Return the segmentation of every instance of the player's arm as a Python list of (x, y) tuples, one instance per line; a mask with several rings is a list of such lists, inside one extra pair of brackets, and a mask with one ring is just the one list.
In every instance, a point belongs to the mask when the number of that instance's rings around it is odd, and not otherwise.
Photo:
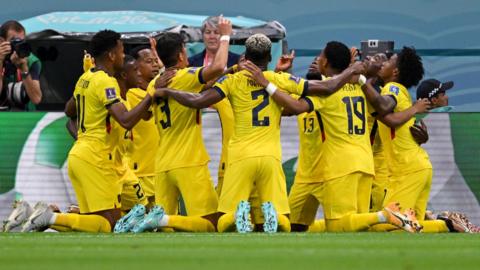
[(162, 89), (157, 89), (155, 97), (163, 97), (167, 96), (173, 98), (179, 103), (185, 106), (193, 108), (200, 109), (208, 107), (222, 100), (225, 97), (214, 88), (210, 88), (199, 93), (194, 93), (183, 91), (177, 91), (172, 89), (164, 88)]
[(220, 16), (219, 21), (218, 27), (220, 35), (221, 35), (219, 48), (213, 60), (212, 64), (202, 69), (202, 78), (204, 82), (207, 82), (214, 79), (219, 77), (224, 71), (227, 65), (230, 36), (232, 32), (232, 25), (230, 21)]
[(68, 120), (66, 124), (66, 128), (67, 130), (74, 140), (77, 140), (78, 128), (76, 122), (76, 120), (72, 118), (68, 118)]
[(306, 95), (317, 96), (326, 95), (330, 95), (334, 93), (346, 84), (350, 82), (353, 76), (363, 73), (365, 70), (364, 64), (361, 62), (356, 62), (350, 66), (341, 73), (335, 76), (328, 80), (308, 80), (308, 90)]
[(392, 128), (394, 128), (402, 125), (409, 121), (413, 117), (418, 113), (423, 113), (427, 112), (430, 107), (431, 103), (428, 99), (419, 99), (414, 105), (407, 109), (403, 111), (397, 112), (392, 112), (382, 116), (379, 116), (379, 120), (386, 125)]
[(136, 106), (131, 110), (129, 112), (123, 103), (119, 102), (114, 103), (107, 107), (108, 111), (117, 122), (124, 128), (128, 130), (132, 129), (142, 118), (144, 114), (148, 109), (151, 105), (152, 99), (151, 95), (146, 95), (144, 99)]
[[(374, 79), (370, 78), (361, 87), (368, 101), (379, 115), (382, 116), (392, 112), (396, 105), (396, 99), (389, 95), (382, 95), (376, 91), (373, 85)], [(361, 80), (363, 79), (358, 79)]]
[(313, 107), (309, 99), (302, 98), (298, 100), (293, 98), (288, 94), (284, 92), (279, 89), (272, 89), (276, 87), (267, 80), (264, 75), (262, 70), (257, 66), (248, 60), (243, 67), (251, 73), (247, 76), (256, 81), (256, 82), (264, 87), (274, 101), (278, 104), (284, 108), (282, 114), (287, 115), (296, 115), (305, 112), (312, 111)]

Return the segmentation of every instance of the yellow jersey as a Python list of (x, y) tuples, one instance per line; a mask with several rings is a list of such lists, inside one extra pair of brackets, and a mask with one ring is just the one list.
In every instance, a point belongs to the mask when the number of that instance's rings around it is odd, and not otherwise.
[[(379, 128), (381, 139), (390, 173), (392, 175), (403, 175), (415, 172), (423, 169), (432, 168), (427, 152), (416, 143), (410, 132), (410, 127), (415, 123), (415, 118), (413, 117), (406, 123), (396, 128), (391, 128), (382, 123), (379, 123)], [(396, 100), (397, 104), (394, 110), (394, 112), (404, 111), (412, 106), (412, 102), (411, 97), (407, 89), (401, 84), (392, 82), (385, 85), (382, 90), (381, 94), (393, 96)]]
[[(201, 129), (201, 115), (199, 110), (183, 106), (172, 98), (156, 99), (153, 104), (153, 110), (159, 137), (158, 153), (156, 159), (156, 172), (162, 172), (178, 168), (198, 166), (207, 164), (209, 160), (208, 154), (204, 145)], [(204, 83), (201, 73), (203, 68), (197, 68), (193, 67), (177, 70), (176, 74), (168, 86), (168, 88), (189, 92), (198, 93), (203, 89)], [(150, 93), (155, 91), (154, 85), (158, 75), (149, 84), (147, 90)]]
[(320, 166), (319, 163), (321, 155), (322, 146), (325, 139), (324, 127), (319, 125), (324, 123), (321, 120), (321, 116), (319, 111), (313, 111), (300, 114), (297, 117), (297, 124), (299, 136), (299, 149), (295, 182), (302, 183), (318, 182), (320, 180), (312, 177), (316, 167)]
[[(136, 178), (132, 171), (128, 166), (131, 156), (133, 149), (133, 144), (134, 138), (131, 130), (127, 130), (121, 126), (118, 122), (116, 122), (112, 116), (108, 115), (106, 120), (110, 127), (108, 131), (110, 136), (108, 142), (110, 153), (110, 158), (112, 159), (115, 170), (117, 174), (120, 178), (125, 178), (130, 180)], [(124, 104), (127, 110), (130, 110), (131, 108), (127, 101), (123, 100), (120, 96), (120, 101)]]
[(77, 136), (77, 140), (68, 155), (74, 155), (98, 167), (107, 166), (110, 160), (109, 155), (110, 153), (108, 145), (109, 135), (108, 131), (109, 127), (107, 121), (108, 111), (108, 107), (113, 104), (120, 101), (119, 97), (119, 87), (115, 78), (110, 76), (105, 72), (101, 70), (94, 71), (88, 70), (77, 81), (73, 95), (76, 106), (77, 116), (77, 125), (78, 129)]
[[(264, 88), (253, 80), (246, 76), (247, 71), (241, 71), (234, 74), (229, 74), (221, 78), (215, 83), (214, 88), (222, 97), (227, 97), (231, 104), (234, 116), (234, 131), (229, 143), (228, 152), (228, 164), (250, 157), (271, 156), (281, 161), (280, 130), (280, 121), (282, 108), (274, 102)], [(286, 73), (276, 73), (272, 71), (263, 72), (266, 79), (276, 85), (279, 89), (301, 96), (306, 88), (308, 88), (308, 83), (302, 79)]]
[[(158, 131), (155, 124), (155, 118), (153, 117), (148, 120), (141, 120), (136, 124), (132, 130), (133, 142), (133, 150), (131, 155), (129, 167), (133, 170), (136, 175), (140, 177), (155, 175), (155, 164), (156, 150), (157, 152), (159, 138)], [(127, 93), (127, 101), (131, 108), (133, 108), (139, 104), (145, 97), (147, 95), (146, 91), (139, 88), (131, 88)]]
[(320, 181), (325, 181), (347, 175), (356, 172), (362, 172), (367, 174), (374, 175), (373, 156), (371, 146), (369, 129), (367, 121), (370, 116), (368, 103), (361, 88), (358, 84), (346, 84), (335, 93), (326, 97), (306, 97), (307, 101), (310, 100), (313, 109), (320, 112), (321, 120), (325, 135), (319, 162), (312, 175)]

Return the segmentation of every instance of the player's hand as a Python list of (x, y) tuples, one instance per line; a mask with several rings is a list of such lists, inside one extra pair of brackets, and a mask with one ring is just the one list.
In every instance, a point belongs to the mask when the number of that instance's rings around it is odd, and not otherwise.
[(10, 42), (5, 41), (0, 43), (0, 61), (3, 62), (8, 54), (10, 54), (12, 50), (11, 47)]
[(164, 88), (170, 83), (172, 79), (176, 74), (176, 70), (166, 70), (164, 73), (159, 76), (155, 82), (155, 89)]
[(431, 107), (431, 102), (426, 98), (422, 98), (424, 99), (418, 99), (413, 106), (415, 109), (416, 113), (423, 113), (428, 112), (428, 111)]
[(352, 47), (350, 48), (351, 58), (351, 64), (353, 64), (356, 60), (357, 55), (358, 57), (358, 49), (356, 47)]
[(263, 72), (260, 68), (250, 61), (245, 61), (242, 65), (242, 69), (248, 70), (247, 71), (251, 74), (246, 74), (246, 76), (256, 81), (256, 82), (264, 87), (268, 87), (266, 86), (270, 83), (269, 82), (264, 76)]
[(160, 58), (159, 57), (157, 52), (156, 47), (157, 42), (155, 38), (151, 37), (149, 39), (151, 50), (153, 54), (157, 60), (158, 64), (160, 69), (164, 67), (164, 65)]
[(284, 72), (290, 69), (293, 65), (293, 61), (295, 57), (295, 51), (293, 50), (291, 50), (290, 54), (285, 54), (281, 56), (278, 60), (275, 68), (275, 72), (279, 72), (282, 71)]
[(230, 36), (232, 33), (232, 25), (231, 21), (223, 17), (223, 15), (220, 15), (219, 18), (218, 29), (221, 36), (225, 35)]
[(413, 138), (419, 145), (426, 143), (428, 141), (429, 137), (427, 129), (427, 127), (423, 121), (424, 120), (420, 120), (419, 123), (420, 124), (415, 124), (409, 128)]
[(357, 61), (349, 66), (350, 69), (352, 70), (353, 74), (357, 75), (360, 74), (364, 74), (366, 70), (365, 64), (363, 62)]

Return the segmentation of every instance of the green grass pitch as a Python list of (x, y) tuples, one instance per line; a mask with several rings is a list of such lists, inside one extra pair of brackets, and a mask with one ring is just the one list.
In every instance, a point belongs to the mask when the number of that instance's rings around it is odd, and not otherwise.
[(258, 233), (244, 235), (232, 234), (147, 233), (138, 235), (126, 234), (122, 235), (71, 233), (31, 233), (27, 234), (11, 233), (0, 233), (0, 269), (60, 269), (64, 270), (129, 269), (141, 270), (154, 269), (224, 269), (288, 269), (292, 270), (309, 269), (366, 269), (370, 270), (375, 269), (480, 269), (480, 235), (453, 234), (361, 233), (330, 234), (281, 234), (267, 235)]

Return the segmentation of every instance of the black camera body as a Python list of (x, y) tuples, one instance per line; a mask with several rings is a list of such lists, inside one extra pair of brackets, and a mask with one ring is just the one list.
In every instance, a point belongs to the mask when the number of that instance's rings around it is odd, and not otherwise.
[(394, 51), (394, 41), (374, 40), (369, 40), (365, 41), (361, 41), (361, 47), (360, 56), (362, 61), (368, 56), (373, 56), (378, 53), (392, 54)]
[(27, 42), (26, 40), (17, 38), (15, 38), (10, 41), (12, 51), (16, 52), (19, 58), (24, 58), (29, 56), (32, 51), (31, 47)]

